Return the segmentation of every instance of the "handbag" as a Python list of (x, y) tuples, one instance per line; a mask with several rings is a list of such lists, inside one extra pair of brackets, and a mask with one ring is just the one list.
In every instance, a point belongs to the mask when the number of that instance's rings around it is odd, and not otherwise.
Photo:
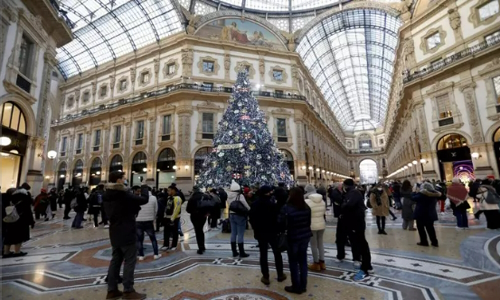
[(229, 210), (233, 212), (238, 215), (246, 216), (247, 215), (249, 211), (245, 206), (240, 200), (240, 198), (241, 194), (238, 194), (236, 199), (230, 203)]
[(3, 219), (4, 222), (7, 223), (13, 223), (19, 220), (20, 217), (18, 213), (15, 205), (10, 205), (5, 208), (6, 214), (6, 215)]
[(280, 252), (284, 252), (288, 250), (287, 228), (288, 224), (288, 214), (286, 209), (285, 212), (285, 231), (279, 234), (278, 239), (278, 249)]

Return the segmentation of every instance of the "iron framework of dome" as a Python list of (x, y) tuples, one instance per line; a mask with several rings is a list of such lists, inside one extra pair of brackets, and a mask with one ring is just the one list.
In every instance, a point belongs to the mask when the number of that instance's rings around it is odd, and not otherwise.
[(396, 48), (398, 43), (398, 30), (402, 23), (398, 18), (391, 15), (384, 11), (373, 9), (353, 9), (340, 12), (327, 17), (312, 27), (304, 36), (297, 47), (297, 51), (303, 60), (343, 129), (349, 132), (374, 129), (380, 127), (385, 119), (392, 79)]
[(73, 24), (73, 41), (58, 49), (57, 58), (59, 62), (57, 67), (65, 79), (78, 74), (129, 53), (133, 52), (142, 47), (156, 42), (165, 37), (182, 31), (183, 27), (180, 16), (170, 0), (60, 0), (60, 11), (65, 14)]

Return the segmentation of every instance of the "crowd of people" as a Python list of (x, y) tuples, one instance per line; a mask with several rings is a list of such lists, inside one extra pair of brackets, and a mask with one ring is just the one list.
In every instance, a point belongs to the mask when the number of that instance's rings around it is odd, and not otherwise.
[[(331, 210), (337, 221), (336, 237), (337, 253), (336, 257), (340, 262), (346, 258), (345, 247), (350, 246), (356, 272), (354, 280), (358, 281), (366, 278), (372, 270), (370, 248), (365, 236), (366, 225), (365, 218), (366, 210), (370, 208), (378, 229), (378, 234), (386, 235), (386, 218), (390, 215), (396, 219), (392, 209), (401, 210), (402, 230), (417, 231), (420, 239), (418, 246), (440, 247), (433, 222), (439, 220), (437, 211), (444, 215), (450, 209), (457, 220), (457, 228), (468, 228), (467, 212), (471, 207), (467, 200), (471, 197), (480, 204), (474, 206), (476, 219), (484, 212), (488, 229), (500, 229), (500, 184), (488, 179), (476, 180), (469, 189), (457, 178), (448, 183), (436, 181), (426, 181), (412, 185), (409, 180), (358, 186), (351, 178), (327, 187), (310, 185), (287, 188), (282, 182), (276, 186), (242, 186), (233, 180), (228, 188), (205, 189), (195, 186), (188, 200), (175, 183), (165, 189), (152, 189), (146, 185), (129, 187), (123, 172), (112, 172), (106, 185), (99, 185), (90, 192), (87, 187), (75, 188), (69, 187), (62, 192), (51, 189), (49, 193), (44, 189), (33, 199), (30, 193), (31, 187), (25, 183), (16, 189), (9, 189), (2, 195), (3, 221), (2, 233), (3, 257), (14, 257), (27, 255), (20, 248), (30, 237), (30, 230), (41, 217), (46, 221), (55, 217), (55, 212), (64, 205), (64, 219), (68, 220), (71, 209), (76, 212), (71, 228), (81, 229), (87, 212), (87, 221), (93, 221), (94, 228), (109, 228), (112, 256), (107, 275), (108, 291), (107, 299), (114, 299), (122, 296), (127, 299), (144, 299), (147, 295), (138, 293), (133, 289), (136, 260), (145, 260), (144, 238), (147, 233), (153, 249), (153, 260), (161, 257), (160, 251), (177, 251), (179, 236), (183, 236), (181, 225), (182, 204), (187, 201), (186, 210), (193, 225), (200, 256), (206, 252), (204, 225), (211, 230), (221, 227), (223, 232), (229, 232), (232, 256), (239, 259), (248, 257), (244, 245), (245, 230), (251, 227), (260, 252), (261, 282), (267, 285), (271, 283), (268, 262), (268, 248), (272, 249), (279, 283), (288, 279), (284, 272), (282, 252), (287, 251), (292, 284), (284, 289), (288, 292), (298, 294), (306, 293), (308, 271), (320, 272), (326, 269), (324, 242), (327, 210)], [(155, 234), (164, 226), (163, 244), (160, 248)], [(312, 262), (308, 265), (307, 250), (310, 246), (312, 254)], [(124, 292), (118, 291), (118, 283), (124, 283)], [(119, 275), (123, 263), (123, 278)]]

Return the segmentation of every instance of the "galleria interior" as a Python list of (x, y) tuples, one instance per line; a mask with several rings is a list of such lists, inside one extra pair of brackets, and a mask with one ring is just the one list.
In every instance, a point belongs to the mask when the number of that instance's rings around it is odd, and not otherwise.
[[(468, 189), (476, 179), (500, 179), (500, 0), (374, 0), (370, 1), (314, 0), (2, 0), (1, 11), (0, 117), (2, 124), (0, 138), (0, 185), (2, 192), (27, 182), (34, 198), (42, 189), (62, 191), (70, 186), (95, 188), (99, 183), (107, 183), (110, 172), (123, 171), (131, 187), (142, 182), (159, 190), (175, 183), (185, 194), (191, 193), (207, 157), (214, 149), (213, 141), (233, 93), (238, 72), (246, 69), (252, 90), (265, 117), (267, 127), (296, 185), (330, 185), (352, 177), (357, 184), (409, 180), (412, 185), (425, 180), (449, 182), (458, 177)], [(310, 278), (314, 285), (332, 285), (310, 296), (314, 299), (331, 299), (332, 294), (353, 290), (352, 299), (455, 299), (487, 299), (498, 292), (500, 268), (499, 237), (484, 232), (484, 220), (476, 221), (481, 230), (456, 232), (452, 221), (442, 219), (438, 230), (444, 247), (417, 257), (432, 270), (417, 274), (415, 285), (392, 281), (389, 265), (382, 263), (392, 250), (400, 252), (395, 259), (404, 270), (404, 255), (411, 255), (414, 236), (404, 239), (399, 248), (373, 234), (366, 238), (377, 249), (383, 276), (374, 284), (380, 288), (350, 286), (341, 280), (331, 280), (343, 267), (337, 265), (330, 276)], [(82, 299), (92, 298), (91, 271), (105, 267), (97, 256), (111, 255), (96, 249), (88, 261), (78, 255), (91, 244), (100, 250), (107, 233), (69, 235), (64, 243), (46, 234), (59, 230), (66, 235), (68, 225), (60, 220), (38, 230), (28, 247), (45, 247), (63, 243), (62, 254), (48, 253), (52, 262), (60, 261), (62, 268), (45, 271), (60, 273), (49, 280), (30, 273), (41, 262), (35, 258), (25, 265), (5, 263), (2, 287), (15, 298), (55, 299), (59, 288), (65, 297), (77, 285), (78, 272), (70, 267), (82, 264)], [(204, 300), (219, 297), (205, 282), (199, 287), (185, 287)], [(135, 285), (157, 292), (145, 274), (160, 267), (157, 260), (144, 265), (144, 278)], [(220, 289), (236, 288), (235, 294), (252, 294), (241, 290), (246, 283), (237, 278)], [(256, 293), (266, 299), (288, 299), (274, 289)], [(187, 299), (172, 288), (156, 298)], [(485, 264), (472, 262), (474, 249), (484, 249)], [(211, 236), (214, 250), (226, 236), (219, 233)], [(171, 280), (179, 285), (190, 277), (189, 270)], [(18, 265), (29, 274), (24, 280), (16, 279)], [(228, 268), (231, 275), (221, 273), (214, 277), (236, 276), (238, 268)], [(200, 261), (196, 270), (208, 271), (212, 266)], [(188, 262), (191, 243), (187, 237), (184, 243)], [(324, 242), (335, 245), (334, 231)], [(327, 227), (337, 225), (327, 214)], [(443, 287), (449, 282), (459, 294)], [(259, 270), (248, 268), (253, 277)], [(444, 268), (453, 272), (437, 274)]]

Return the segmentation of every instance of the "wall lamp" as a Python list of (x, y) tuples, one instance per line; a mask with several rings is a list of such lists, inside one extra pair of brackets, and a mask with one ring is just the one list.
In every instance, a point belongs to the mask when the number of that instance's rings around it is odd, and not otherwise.
[(483, 156), (477, 152), (473, 152), (472, 154), (471, 152), (471, 157), (475, 159), (481, 158)]
[(421, 160), (420, 158), (420, 163), (425, 164), (423, 163), (427, 163), (427, 160), (423, 158)]
[(301, 169), (304, 170), (306, 169), (306, 166), (302, 166)]

